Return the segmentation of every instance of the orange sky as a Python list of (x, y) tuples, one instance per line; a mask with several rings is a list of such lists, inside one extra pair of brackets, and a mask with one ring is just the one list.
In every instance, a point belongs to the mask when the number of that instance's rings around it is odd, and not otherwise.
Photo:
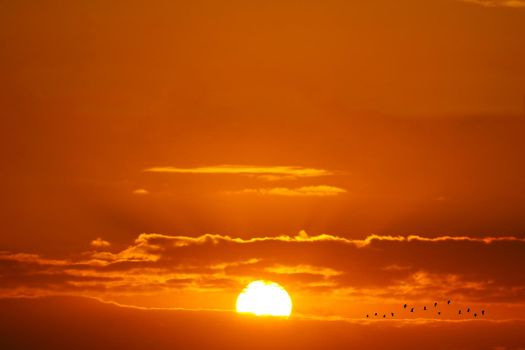
[(279, 282), (292, 294), (295, 315), (322, 320), (329, 318), (358, 319), (369, 313), (399, 311), (403, 302), (416, 306), (416, 312), (401, 318), (435, 320), (435, 312), (423, 313), (420, 307), (453, 299), (453, 307), (442, 309), (442, 318), (456, 322), (458, 308), (486, 309), (490, 321), (522, 320), (525, 309), (525, 181), (525, 0), (514, 0), (220, 1), (20, 1), (0, 2), (0, 148), (3, 197), (0, 207), (0, 297), (67, 295), (90, 297), (132, 306), (193, 309), (232, 310), (238, 292), (252, 279), (263, 278)]

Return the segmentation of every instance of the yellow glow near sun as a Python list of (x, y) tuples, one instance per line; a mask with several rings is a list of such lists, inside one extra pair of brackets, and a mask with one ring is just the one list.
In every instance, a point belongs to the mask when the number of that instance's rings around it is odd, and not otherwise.
[(238, 296), (236, 304), (236, 311), (240, 313), (250, 313), (259, 316), (277, 316), (286, 317), (290, 316), (292, 309), (292, 302), (290, 296), (283, 287), (276, 283), (269, 281), (259, 280), (249, 283)]

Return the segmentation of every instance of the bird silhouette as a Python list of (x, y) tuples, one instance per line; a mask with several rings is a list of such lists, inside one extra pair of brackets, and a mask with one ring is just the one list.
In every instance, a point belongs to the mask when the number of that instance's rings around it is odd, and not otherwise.
[[(485, 310), (480, 310), (479, 315), (481, 316), (485, 316)], [(414, 307), (410, 307), (410, 313), (414, 313), (416, 308)], [(405, 310), (409, 307), (407, 303), (403, 304), (403, 309)], [(465, 311), (469, 314), (471, 312), (471, 308), (467, 307)], [(437, 315), (440, 316), (442, 315), (442, 311), (438, 309), (437, 311)], [(478, 316), (478, 312), (473, 312), (473, 315), (476, 319)], [(390, 312), (390, 317), (395, 317), (395, 313), (394, 312)], [(433, 305), (436, 309), (438, 305), (438, 302), (434, 302)], [(450, 298), (448, 301), (447, 299), (447, 305), (450, 305), (452, 301)], [(424, 305), (423, 308), (424, 311), (427, 311), (428, 309), (426, 305)], [(458, 311), (458, 315), (462, 315), (462, 311), (460, 308)], [(380, 316), (376, 311), (373, 315), (377, 317)], [(371, 314), (366, 314), (366, 318), (370, 318)], [(383, 314), (383, 318), (387, 318), (387, 314)]]

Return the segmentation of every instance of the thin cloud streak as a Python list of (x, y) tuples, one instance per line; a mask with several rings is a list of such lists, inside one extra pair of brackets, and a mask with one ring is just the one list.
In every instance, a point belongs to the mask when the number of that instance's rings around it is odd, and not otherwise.
[(302, 197), (331, 197), (346, 193), (346, 190), (338, 187), (326, 185), (320, 185), (316, 186), (305, 186), (297, 188), (278, 187), (270, 188), (251, 188), (238, 191), (228, 192), (228, 194), (237, 195), (249, 195), (272, 196)]
[(486, 7), (500, 7), (521, 8), (525, 8), (525, 1), (523, 0), (462, 0), (462, 1), (479, 5)]
[(354, 245), (357, 247), (362, 247), (370, 245), (375, 241), (406, 242), (420, 241), (423, 242), (473, 242), (489, 244), (495, 242), (525, 242), (525, 238), (515, 237), (485, 237), (451, 236), (425, 237), (418, 235), (401, 236), (379, 235), (370, 235), (363, 239), (351, 239), (331, 234), (309, 235), (306, 231), (302, 230), (295, 236), (286, 235), (255, 237), (249, 238), (232, 237), (227, 235), (213, 234), (205, 234), (197, 237), (183, 236), (176, 236), (154, 233), (144, 233), (139, 235), (133, 246), (123, 252), (126, 252), (133, 248), (150, 245), (152, 241), (168, 241), (175, 247), (182, 247), (192, 245), (197, 245), (209, 243), (218, 244), (222, 242), (228, 242), (244, 244), (269, 241), (280, 242), (335, 242)]
[(215, 166), (209, 166), (189, 168), (168, 167), (153, 167), (143, 170), (146, 172), (165, 173), (184, 174), (220, 174), (243, 175), (266, 176), (281, 176), (304, 177), (315, 177), (332, 175), (332, 172), (323, 169), (309, 168), (294, 166), (262, 166), (240, 165), (219, 165)]

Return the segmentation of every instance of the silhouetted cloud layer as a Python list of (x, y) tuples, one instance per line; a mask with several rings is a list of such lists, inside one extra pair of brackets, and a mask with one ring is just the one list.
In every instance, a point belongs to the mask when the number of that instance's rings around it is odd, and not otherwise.
[(323, 321), (293, 317), (287, 320), (248, 317), (225, 312), (143, 309), (125, 307), (109, 304), (86, 298), (54, 297), (30, 299), (0, 299), (0, 348), (5, 349), (124, 349), (150, 349), (153, 343), (155, 349), (346, 349), (488, 349), (492, 350), (521, 349), (525, 344), (523, 336), (524, 321), (421, 322), (383, 321), (379, 322), (347, 321)]
[(97, 250), (84, 253), (72, 260), (48, 259), (36, 255), (0, 253), (0, 287), (3, 295), (42, 294), (57, 292), (81, 292), (86, 295), (102, 293), (111, 298), (111, 294), (124, 294), (188, 291), (221, 292), (233, 294), (249, 281), (258, 278), (280, 281), (297, 293), (333, 295), (343, 298), (360, 298), (369, 302), (380, 301), (422, 300), (447, 297), (475, 303), (513, 303), (520, 304), (525, 302), (525, 277), (521, 269), (525, 262), (525, 239), (513, 237), (463, 237), (379, 236), (373, 235), (361, 240), (329, 235), (310, 236), (303, 231), (296, 236), (276, 236), (244, 238), (208, 234), (196, 237), (142, 233), (128, 248), (118, 251), (109, 251), (109, 243), (101, 239), (94, 240)]

